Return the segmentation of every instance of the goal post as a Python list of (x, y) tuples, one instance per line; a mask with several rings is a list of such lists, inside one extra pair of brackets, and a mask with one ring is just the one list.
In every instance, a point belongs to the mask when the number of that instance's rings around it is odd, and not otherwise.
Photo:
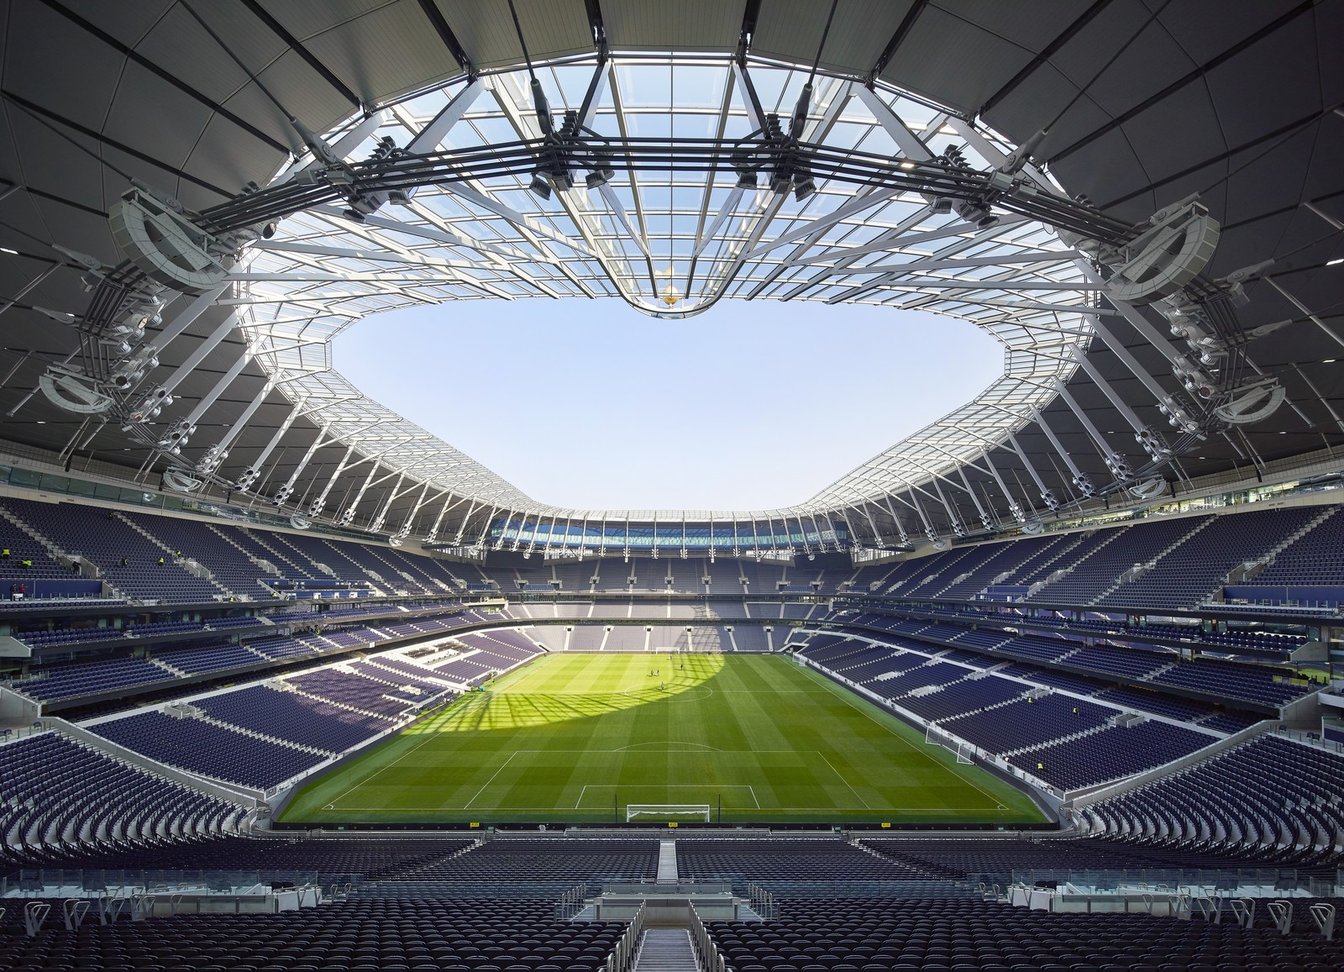
[(666, 820), (670, 822), (682, 819), (701, 819), (705, 822), (711, 822), (711, 806), (707, 804), (626, 804), (626, 823), (643, 818)]
[(957, 763), (969, 765), (973, 764), (974, 747), (970, 744), (938, 729), (931, 725), (926, 726), (925, 744), (940, 746), (953, 752)]

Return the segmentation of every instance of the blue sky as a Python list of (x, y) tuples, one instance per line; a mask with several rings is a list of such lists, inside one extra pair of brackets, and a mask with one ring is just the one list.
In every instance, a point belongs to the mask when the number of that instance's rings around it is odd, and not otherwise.
[(656, 321), (615, 300), (528, 301), (469, 301), (401, 310), (363, 320), (335, 339), (334, 364), (362, 390), (486, 465), (540, 502), (567, 507), (627, 509), (764, 509), (800, 502), (871, 456), (964, 402), (995, 378), (1002, 369), (1002, 347), (974, 327), (954, 319), (861, 306), (725, 301), (695, 319)]

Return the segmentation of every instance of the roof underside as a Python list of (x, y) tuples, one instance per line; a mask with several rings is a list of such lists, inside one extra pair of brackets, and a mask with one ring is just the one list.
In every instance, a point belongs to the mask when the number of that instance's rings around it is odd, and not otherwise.
[[(938, 527), (1034, 500), (1033, 469), (1066, 498), (1070, 479), (1030, 412), (1036, 406), (1080, 469), (1099, 482), (1108, 476), (1092, 438), (1047, 382), (1057, 374), (1115, 450), (1143, 455), (1101, 389), (1066, 358), (1069, 345), (1088, 342), (1089, 317), (1070, 310), (1093, 300), (1071, 262), (1021, 262), (1068, 250), (1039, 225), (1006, 221), (980, 234), (904, 194), (854, 208), (854, 187), (824, 184), (810, 200), (746, 193), (716, 232), (709, 232), (734, 183), (730, 174), (707, 184), (704, 175), (618, 173), (606, 195), (578, 190), (542, 203), (514, 177), (451, 190), (427, 190), (357, 226), (330, 210), (297, 215), (238, 272), (238, 282), (159, 355), (163, 376), (185, 364), (173, 418), (217, 392), (184, 453), (193, 459), (237, 428), (219, 474), (235, 479), (274, 441), (257, 486), (263, 496), (292, 478), (298, 503), (329, 494), (328, 513), (357, 504), (353, 522), (426, 531), (446, 507), (443, 529), (471, 533), (498, 511), (647, 520), (652, 513), (552, 510), (359, 392), (329, 367), (327, 339), (355, 319), (410, 302), (496, 297), (622, 296), (655, 305), (670, 287), (685, 311), (714, 298), (852, 300), (952, 313), (982, 325), (1006, 345), (1005, 376), (963, 409), (895, 446), (787, 513), (796, 517), (859, 508), (880, 536), (897, 517), (914, 533), (925, 515)], [(963, 144), (973, 168), (993, 167), (996, 154), (1046, 128), (1034, 155), (1057, 184), (1131, 223), (1194, 191), (1224, 227), (1210, 276), (1275, 259), (1268, 276), (1248, 284), (1243, 327), (1293, 321), (1249, 349), (1254, 362), (1286, 385), (1290, 404), (1266, 421), (1209, 441), (1181, 465), (1190, 478), (1342, 443), (1344, 373), (1334, 362), (1344, 340), (1339, 235), (1344, 215), (1344, 69), (1324, 45), (1344, 33), (1344, 3), (1172, 4), (1123, 0), (1002, 5), (963, 0), (839, 0), (809, 117), (809, 141), (908, 158)], [(304, 146), (278, 106), (317, 132), (348, 128), (368, 109), (382, 109), (377, 127), (345, 148), (360, 159), (378, 134), (405, 145), (466, 85), (464, 65), (489, 75), (442, 144), (465, 149), (536, 134), (528, 97), (517, 73), (521, 55), (505, 1), (383, 0), (99, 3), (95, 0), (32, 0), (0, 9), (4, 68), (0, 177), (17, 186), (0, 204), (0, 277), (6, 329), (0, 396), (5, 439), (137, 468), (148, 456), (113, 425), (97, 430), (30, 394), (43, 367), (74, 349), (75, 334), (32, 307), (80, 311), (79, 273), (57, 261), (54, 244), (117, 263), (105, 213), (133, 176), (200, 210), (281, 173)], [(554, 109), (578, 108), (594, 68), (594, 8), (612, 54), (590, 127), (604, 134), (740, 138), (753, 124), (729, 60), (746, 27), (763, 109), (788, 114), (817, 51), (828, 4), (542, 0), (518, 4), (521, 27)], [(1088, 360), (1149, 426), (1164, 426), (1153, 399), (1119, 359), (1098, 345)], [(1146, 369), (1171, 381), (1168, 364), (1124, 318), (1102, 306), (1107, 324)], [(964, 476), (915, 502), (891, 497), (959, 465)], [(211, 348), (206, 342), (234, 310), (242, 321)], [(934, 259), (964, 264), (869, 271)], [(881, 248), (841, 259), (825, 252), (868, 245)], [(1019, 451), (1000, 446), (1004, 431), (1016, 429)], [(254, 357), (222, 383), (248, 346)], [(1015, 287), (968, 283), (1001, 276)], [(658, 514), (703, 519), (708, 511)]]

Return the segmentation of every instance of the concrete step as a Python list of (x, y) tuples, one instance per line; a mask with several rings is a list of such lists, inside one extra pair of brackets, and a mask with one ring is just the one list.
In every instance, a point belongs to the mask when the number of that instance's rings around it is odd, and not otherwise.
[(659, 883), (675, 883), (678, 879), (678, 866), (675, 840), (660, 840), (658, 865), (656, 879)]
[(695, 954), (689, 932), (684, 929), (649, 929), (642, 934), (639, 948), (633, 967), (634, 972), (700, 972), (700, 967)]

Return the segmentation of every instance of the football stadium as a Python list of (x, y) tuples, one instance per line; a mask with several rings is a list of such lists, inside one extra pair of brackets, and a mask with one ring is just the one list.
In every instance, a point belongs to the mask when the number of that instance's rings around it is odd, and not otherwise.
[(887, 970), (1344, 968), (1344, 672), (1344, 323), (1344, 0), (7, 0), (0, 16), (0, 968), (28, 971), (877, 972)]

